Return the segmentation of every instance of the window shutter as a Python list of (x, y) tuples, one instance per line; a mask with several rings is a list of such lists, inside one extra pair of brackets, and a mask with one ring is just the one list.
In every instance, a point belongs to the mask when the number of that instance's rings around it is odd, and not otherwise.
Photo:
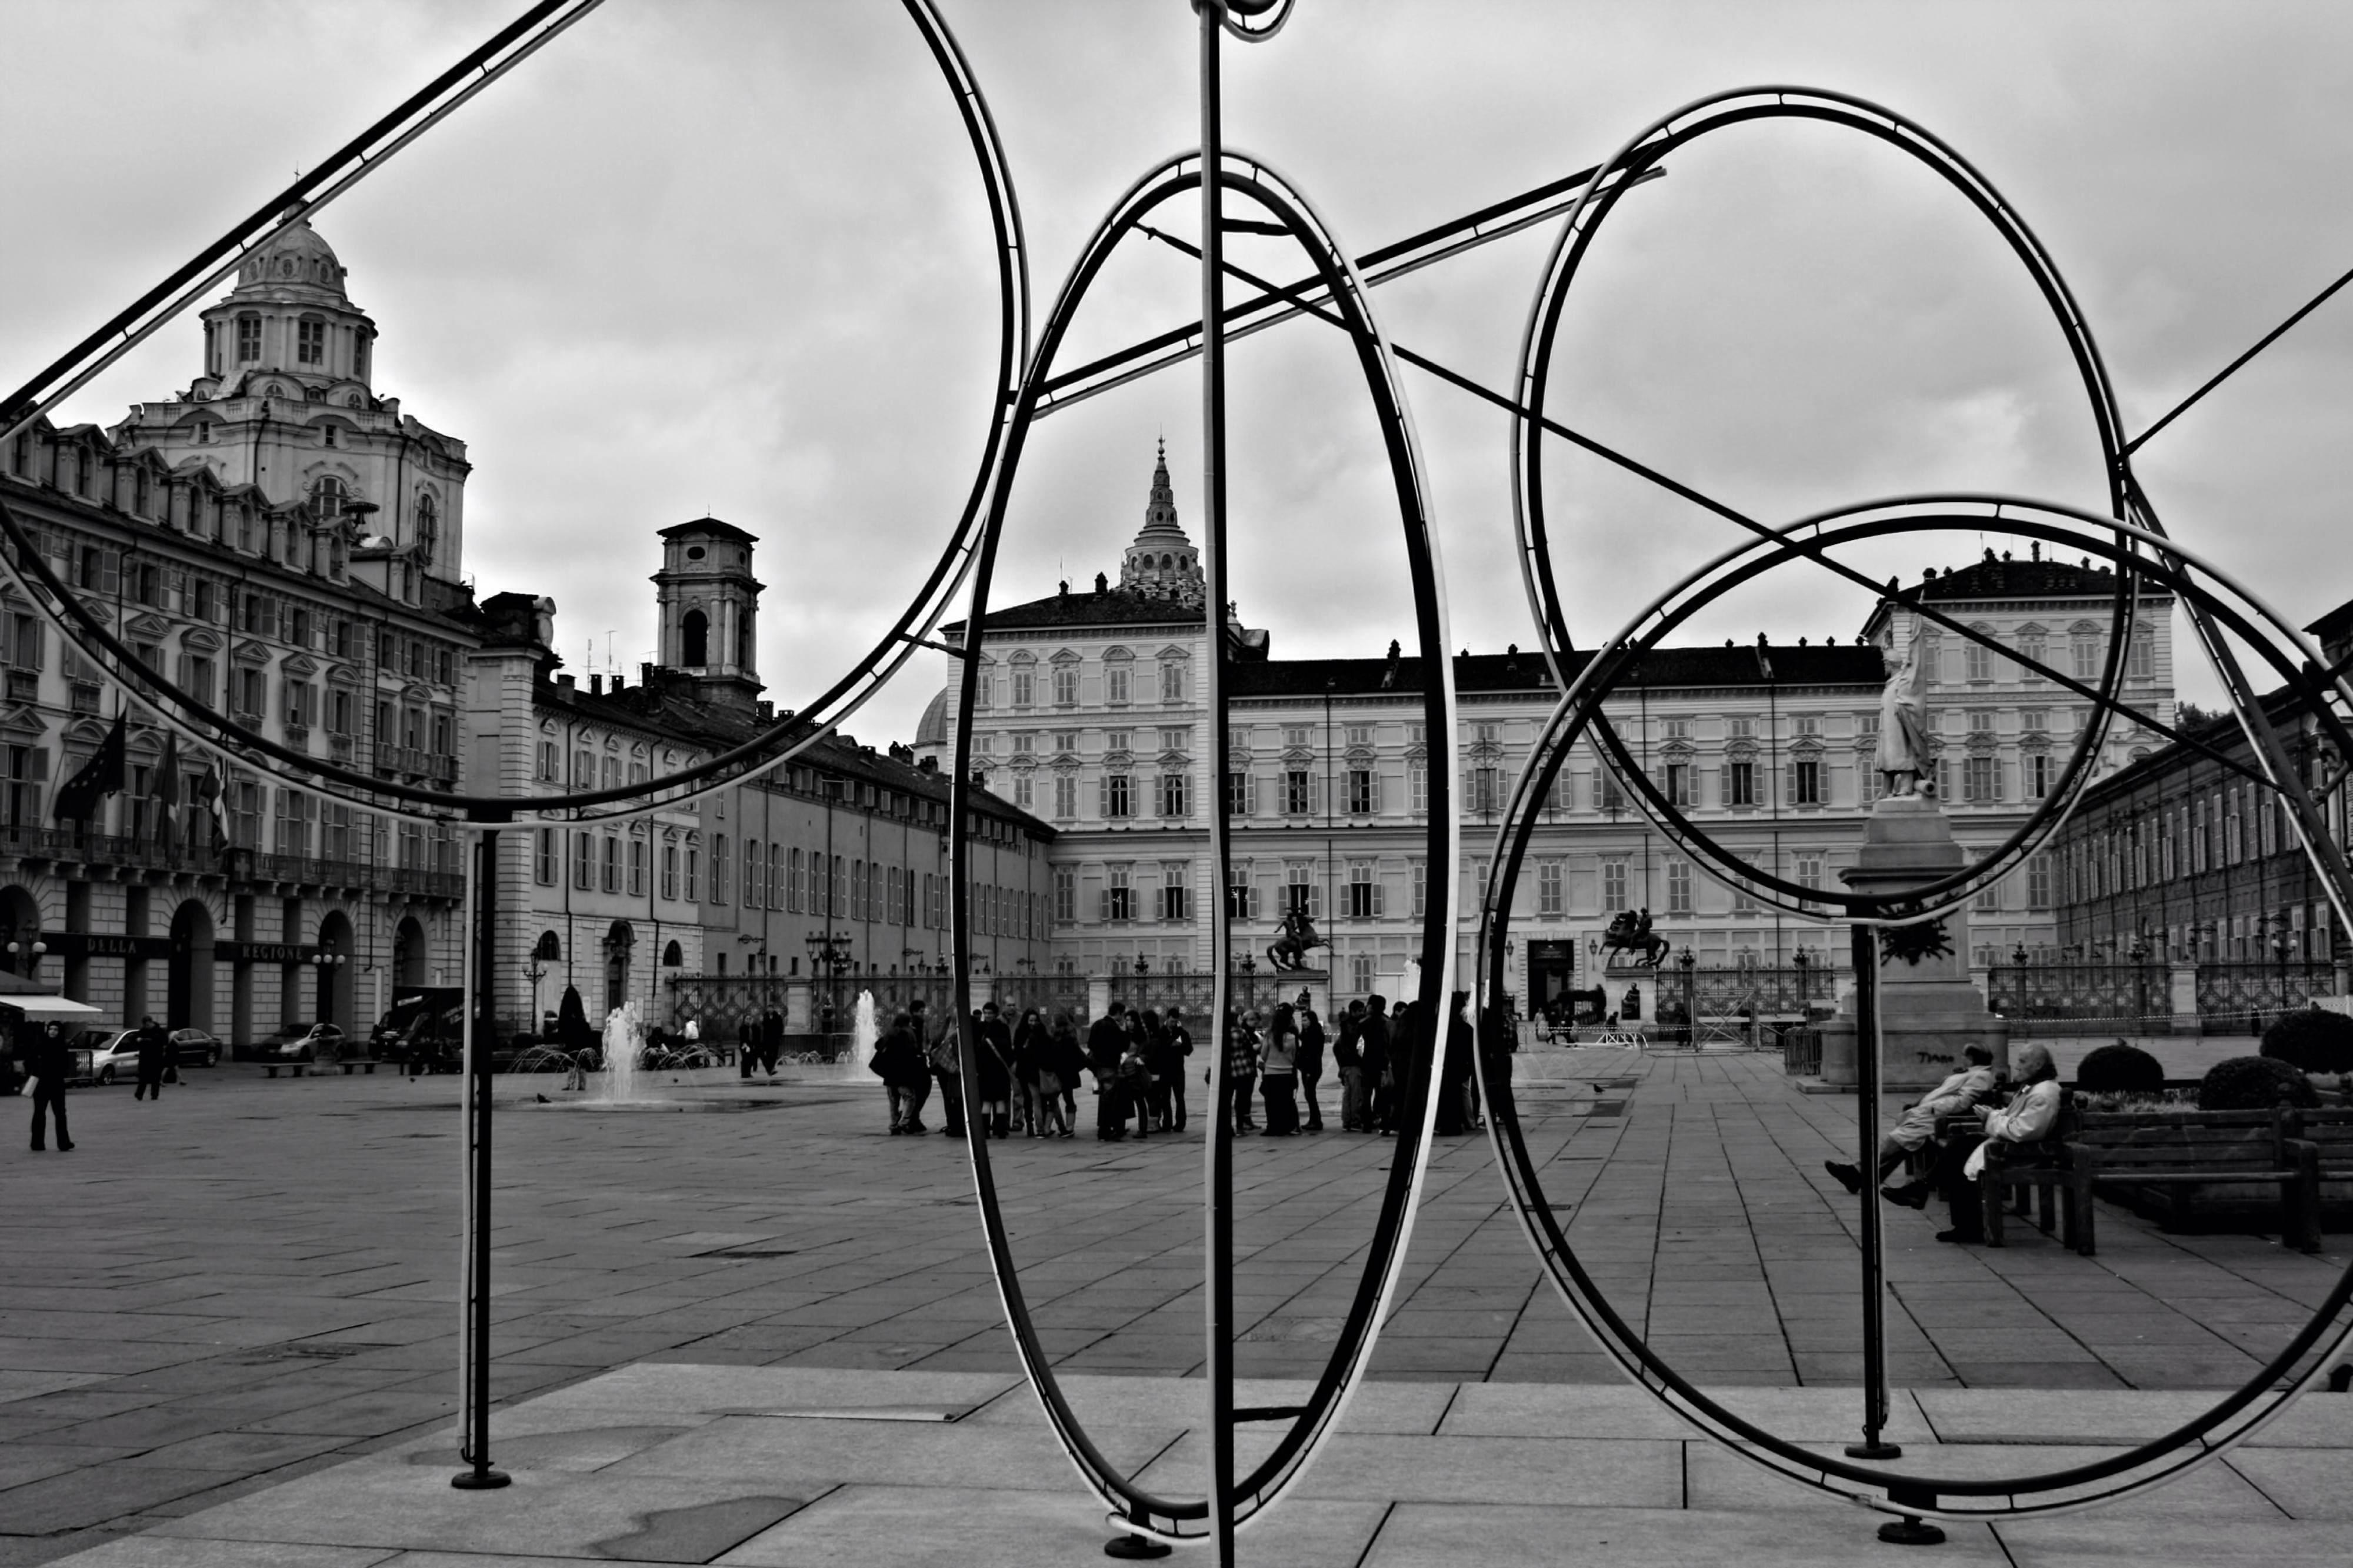
[(1377, 767), (1368, 771), (1370, 798), (1369, 803), (1371, 813), (1377, 814), (1383, 810), (1382, 793), (1382, 774)]
[(1106, 886), (1098, 889), (1098, 921), (1108, 921), (1111, 916), (1110, 889)]
[(1311, 769), (1309, 775), (1309, 803), (1311, 815), (1323, 816), (1326, 811), (1325, 793), (1325, 780), (1322, 773)]
[(1385, 884), (1377, 879), (1371, 884), (1372, 913), (1377, 917), (1385, 914)]
[(1110, 815), (1109, 774), (1105, 773), (1098, 778), (1098, 816), (1108, 818)]

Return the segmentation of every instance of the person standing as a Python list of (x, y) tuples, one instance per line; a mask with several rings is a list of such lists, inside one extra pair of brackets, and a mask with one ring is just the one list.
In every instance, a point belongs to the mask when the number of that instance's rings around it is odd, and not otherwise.
[(1090, 1026), (1087, 1042), (1088, 1067), (1095, 1080), (1098, 1096), (1097, 1136), (1099, 1141), (1119, 1141), (1124, 1135), (1124, 1112), (1121, 1101), (1120, 1063), (1126, 1051), (1125, 1009), (1124, 1002), (1112, 1000), (1105, 1014)]
[(137, 1084), (133, 1100), (152, 1098), (159, 1100), (164, 1072), (170, 1063), (171, 1048), (168, 1032), (162, 1028), (151, 1016), (145, 1016), (136, 1037), (137, 1059)]
[(1250, 1115), (1251, 1095), (1260, 1057), (1260, 1042), (1251, 1024), (1256, 1015), (1239, 1015), (1229, 1009), (1226, 1036), (1226, 1103), (1215, 1109), (1229, 1117), (1236, 1136), (1257, 1131)]
[(1299, 1130), (1299, 1113), (1295, 1097), (1300, 1041), (1296, 1012), (1291, 1004), (1277, 1004), (1269, 1027), (1265, 1032), (1260, 1058), (1261, 1090), (1266, 1108), (1266, 1136), (1273, 1137), (1296, 1135)]
[(1392, 1039), (1386, 998), (1377, 993), (1367, 998), (1366, 1014), (1358, 1036), (1364, 1096), (1358, 1131), (1370, 1134), (1383, 1130), (1389, 1115), (1389, 1059)]
[(931, 1094), (930, 1051), (934, 1037), (931, 1030), (926, 1001), (919, 998), (911, 1002), (906, 1011), (915, 1062), (922, 1070), (914, 1083), (911, 1111), (913, 1125), (908, 1130), (917, 1133), (926, 1131), (921, 1121), (920, 1113)]
[(1364, 1015), (1364, 1004), (1361, 999), (1350, 1004), (1337, 1017), (1338, 1033), (1331, 1052), (1341, 1082), (1341, 1127), (1344, 1131), (1360, 1131), (1364, 1121), (1363, 1076), (1358, 1043)]
[(1323, 1023), (1312, 1005), (1311, 994), (1303, 990), (1294, 1007), (1298, 1024), (1297, 1071), (1299, 1086), (1303, 1100), (1305, 1115), (1304, 1131), (1318, 1134), (1324, 1130), (1316, 1088), (1324, 1074), (1325, 1035)]
[(72, 1067), (61, 1024), (54, 1020), (44, 1025), (41, 1033), (35, 1037), (26, 1064), (32, 1079), (31, 1151), (45, 1151), (45, 1122), (53, 1113), (58, 1152), (69, 1152), (75, 1147), (69, 1133), (66, 1105), (66, 1082)]
[(785, 1030), (785, 1020), (781, 1010), (772, 1005), (764, 1013), (761, 1030), (761, 1051), (763, 1067), (771, 1079), (775, 1079), (781, 1057)]
[(740, 1079), (746, 1080), (750, 1079), (760, 1053), (759, 1039), (759, 1023), (754, 1012), (748, 1007), (740, 1019), (737, 1033), (737, 1057)]
[(1159, 1060), (1155, 1071), (1165, 1130), (1182, 1131), (1187, 1126), (1184, 1079), (1192, 1047), (1191, 1038), (1183, 1023), (1182, 1008), (1172, 1003), (1162, 1018), (1159, 1041)]
[(1051, 1038), (1037, 1008), (1024, 1009), (1012, 1033), (1013, 1099), (1017, 1130), (1029, 1139), (1040, 1136), (1044, 1121), (1041, 1101), (1043, 1079), (1050, 1076)]
[(982, 1123), (985, 1135), (1000, 1139), (1009, 1136), (1013, 1077), (1013, 1049), (1010, 1033), (1001, 1017), (997, 1004), (991, 999), (979, 1009), (976, 1040), (976, 1089), (982, 1102)]
[(1436, 1111), (1434, 1132), (1440, 1136), (1460, 1136), (1468, 1131), (1467, 1107), (1468, 1081), (1473, 1069), (1472, 1061), (1472, 1030), (1466, 1015), (1469, 993), (1455, 991), (1441, 1056), (1437, 1090), (1440, 1100)]
[[(967, 1135), (962, 1075), (960, 1027), (951, 1011), (944, 1013), (944, 1021), (929, 1052), (928, 1062), (938, 1087), (942, 1109), (944, 1136), (964, 1140)], [(977, 1010), (967, 1016), (976, 1028)]]

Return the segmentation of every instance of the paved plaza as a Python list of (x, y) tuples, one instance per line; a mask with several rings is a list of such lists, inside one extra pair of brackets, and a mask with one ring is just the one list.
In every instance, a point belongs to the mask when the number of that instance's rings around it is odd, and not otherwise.
[[(9, 1153), (8, 1275), (0, 1287), (0, 1565), (93, 1553), (101, 1563), (491, 1562), (430, 1552), (744, 1562), (910, 1561), (962, 1510), (1007, 1561), (1091, 1558), (1103, 1531), (1020, 1390), (957, 1144), (887, 1137), (880, 1086), (809, 1068), (776, 1086), (711, 1073), (659, 1088), (706, 1105), (696, 1113), (578, 1110), (551, 1075), (501, 1086), (492, 1454), (519, 1488), (453, 1502), (459, 1129), (454, 1080), (360, 1077), (273, 1081), (226, 1066), (142, 1105), (121, 1089), (77, 1091), (73, 1153)], [(1269, 1522), (1252, 1561), (1418, 1563), (1473, 1527), (1504, 1561), (1514, 1531), (1543, 1535), (1562, 1561), (1692, 1561), (1746, 1528), (1860, 1560), (1871, 1521), (1727, 1461), (1647, 1407), (1552, 1292), (1507, 1211), (1483, 1137), (1440, 1143), (1401, 1292), (1341, 1448), (1312, 1471), (1295, 1516)], [(1795, 1093), (1776, 1058), (1586, 1051), (1524, 1058), (1523, 1116), (1549, 1194), (1610, 1299), (1694, 1382), (1765, 1401), (1810, 1441), (1851, 1438), (1858, 1415), (1855, 1206), (1820, 1166), (1852, 1151), (1852, 1099)], [(2024, 1225), (2003, 1250), (1939, 1247), (1935, 1207), (1889, 1213), (1890, 1368), (1918, 1444), (2085, 1447), (2179, 1418), (2268, 1359), (2345, 1268), (2348, 1236), (2310, 1258), (2239, 1228), (2174, 1234), (2104, 1206), (2099, 1257), (2084, 1259)], [(1191, 1135), (993, 1144), (1029, 1302), (1084, 1415), (1173, 1490), (1198, 1491), (1193, 1388), (1160, 1381), (1201, 1371), (1198, 1084)], [(1336, 1132), (1237, 1146), (1240, 1373), (1255, 1379), (1304, 1378), (1320, 1368), (1354, 1284), (1392, 1142)], [(2353, 1542), (2341, 1499), (2353, 1401), (2316, 1394), (2254, 1448), (2157, 1498), (2019, 1535), (1957, 1532), (1953, 1561), (2071, 1561), (2062, 1544), (2148, 1540), (2271, 1542), (2248, 1562), (2341, 1561)]]

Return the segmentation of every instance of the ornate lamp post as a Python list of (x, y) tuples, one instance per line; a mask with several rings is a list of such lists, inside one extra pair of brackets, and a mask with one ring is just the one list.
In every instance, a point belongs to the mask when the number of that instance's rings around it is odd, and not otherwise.
[(7, 942), (5, 950), (13, 960), (22, 958), (25, 962), (23, 973), (27, 981), (34, 979), (37, 975), (42, 955), (47, 952), (47, 943), (35, 939), (28, 943), (13, 941)]

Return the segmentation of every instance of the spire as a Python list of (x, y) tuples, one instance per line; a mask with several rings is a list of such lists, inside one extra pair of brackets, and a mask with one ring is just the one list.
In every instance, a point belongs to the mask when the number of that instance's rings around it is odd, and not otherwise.
[(1124, 553), (1121, 580), (1122, 587), (1151, 597), (1168, 598), (1197, 605), (1202, 598), (1202, 574), (1195, 547), (1178, 520), (1163, 437), (1156, 442), (1155, 460), (1144, 525)]

